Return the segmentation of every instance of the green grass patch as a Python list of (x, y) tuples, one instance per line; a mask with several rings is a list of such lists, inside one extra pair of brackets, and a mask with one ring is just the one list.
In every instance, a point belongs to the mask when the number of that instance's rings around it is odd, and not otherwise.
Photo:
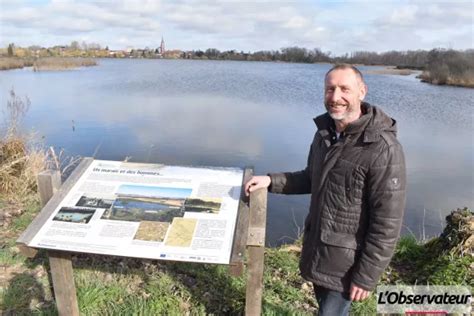
[(39, 200), (36, 198), (30, 198), (25, 201), (24, 212), (22, 215), (13, 219), (9, 229), (16, 232), (21, 232), (25, 230), (32, 221), (41, 208)]
[(24, 256), (11, 250), (11, 248), (3, 248), (1, 249), (0, 250), (0, 266), (11, 266), (24, 263), (27, 258)]
[(419, 259), (425, 253), (425, 249), (421, 243), (414, 238), (411, 234), (407, 236), (402, 236), (398, 242), (396, 247), (394, 256), (393, 261), (404, 261), (411, 262)]
[[(184, 314), (201, 315), (244, 314), (245, 305), (246, 275), (239, 277), (233, 277), (229, 274), (227, 266), (206, 264), (145, 261), (116, 258), (101, 265), (98, 260), (85, 261), (74, 270), (79, 304), (81, 313), (85, 315), (180, 315)], [(301, 290), (303, 283), (298, 270), (298, 258), (296, 254), (276, 249), (267, 249), (264, 277), (265, 289), (263, 293), (263, 315), (309, 315), (316, 309), (311, 287), (307, 292)]]
[(447, 218), (447, 225), (441, 235), (426, 242), (421, 242), (410, 236), (402, 237), (398, 243), (391, 264), (389, 271), (395, 271), (396, 277), (391, 279), (396, 283), (408, 284), (461, 285), (474, 286), (474, 273), (471, 267), (474, 266), (474, 258), (472, 250), (469, 246), (465, 246), (466, 241), (471, 237), (473, 233), (472, 228), (474, 215), (469, 209), (463, 208), (452, 212)]
[(20, 273), (13, 277), (10, 283), (10, 286), (2, 292), (2, 297), (0, 305), (1, 310), (8, 311), (14, 311), (20, 313), (28, 311), (33, 307), (45, 300), (45, 293), (41, 284), (29, 273)]
[(265, 255), (264, 284), (265, 291), (263, 296), (264, 304), (264, 310), (269, 312), (269, 316), (275, 311), (287, 315), (293, 315), (293, 313), (304, 314), (316, 306), (316, 303), (312, 293), (312, 287), (304, 282), (299, 273), (299, 257), (296, 253), (273, 248), (267, 248)]
[(438, 285), (467, 285), (474, 288), (474, 280), (473, 275), (474, 273), (471, 267), (474, 263), (474, 258), (469, 255), (461, 257), (454, 255), (446, 255), (437, 258), (425, 266), (423, 270), (423, 275), (426, 279), (427, 283)]
[(352, 303), (350, 314), (355, 316), (359, 316), (376, 315), (377, 313), (376, 314), (377, 299), (375, 293), (371, 293), (371, 295), (366, 300), (355, 302)]
[(189, 302), (193, 306), (198, 307), (198, 310), (204, 310), (208, 313), (215, 314), (219, 314), (233, 312), (237, 313), (244, 311), (245, 291), (245, 276), (239, 277), (232, 277), (228, 272), (227, 266), (203, 264), (174, 263), (176, 264), (166, 264), (167, 271), (172, 274), (174, 279), (178, 281), (187, 288), (190, 294)]

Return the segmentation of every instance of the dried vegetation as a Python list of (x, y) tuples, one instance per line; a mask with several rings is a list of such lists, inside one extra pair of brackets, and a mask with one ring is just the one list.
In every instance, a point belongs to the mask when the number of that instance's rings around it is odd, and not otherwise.
[(88, 58), (42, 58), (35, 61), (33, 65), (33, 71), (47, 71), (64, 70), (73, 69), (81, 67), (95, 66), (97, 63), (94, 59)]
[(33, 60), (28, 58), (16, 58), (10, 57), (8, 58), (0, 58), (0, 70), (5, 70), (16, 69), (20, 68), (29, 67), (33, 65)]
[(0, 58), (0, 70), (20, 69), (26, 67), (32, 67), (33, 71), (49, 71), (68, 70), (75, 69), (81, 67), (94, 66), (98, 64), (94, 59), (90, 58), (47, 57), (41, 58), (21, 58), (9, 57), (7, 58)]
[(430, 51), (427, 58), (427, 64), (425, 69), (419, 77), (423, 82), (427, 82), (439, 85), (450, 85), (474, 88), (474, 50), (470, 50), (463, 52), (452, 50), (443, 50), (439, 49)]
[(27, 97), (23, 98), (16, 95), (14, 91), (10, 91), (10, 100), (8, 100), (5, 111), (5, 124), (0, 139), (0, 196), (3, 200), (20, 202), (36, 191), (36, 175), (41, 171), (45, 169), (47, 165), (47, 153), (39, 146), (35, 146), (32, 135), (22, 134), (20, 131), (20, 126), (22, 119), (30, 107), (30, 101)]

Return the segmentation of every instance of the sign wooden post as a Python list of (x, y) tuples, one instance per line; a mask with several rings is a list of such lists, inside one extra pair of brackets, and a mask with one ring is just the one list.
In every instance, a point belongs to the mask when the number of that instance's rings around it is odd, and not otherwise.
[[(48, 253), (51, 276), (53, 284), (55, 299), (59, 315), (75, 316), (79, 314), (76, 291), (73, 275), (73, 270), (71, 258), (71, 254), (63, 251), (50, 251)], [(53, 171), (49, 170), (38, 174), (38, 189), (40, 196), (43, 208), (52, 197), (59, 189), (61, 185), (61, 177), (59, 171)]]
[[(239, 209), (236, 226), (233, 245), (229, 267), (230, 275), (237, 277), (242, 275), (244, 270), (244, 263), (245, 253), (247, 245), (248, 230), (249, 224), (249, 215), (250, 211), (248, 203), (248, 198), (243, 190), (242, 190), (239, 203)], [(250, 168), (245, 168), (244, 173), (242, 187), (250, 180), (253, 175), (253, 170)]]
[(37, 178), (38, 190), (40, 197), (41, 202), (41, 206), (44, 207), (53, 196), (61, 187), (61, 176), (59, 171), (47, 170), (38, 174)]
[(261, 189), (250, 193), (250, 212), (247, 244), (248, 254), (246, 297), (245, 314), (252, 316), (261, 314), (262, 305), (263, 283), (264, 256), (265, 246), (266, 220), (267, 191), (266, 189)]
[[(94, 159), (88, 158), (84, 158), (65, 183), (61, 185), (61, 178), (59, 172), (48, 170), (39, 174), (37, 179), (38, 183), (38, 189), (43, 209), (17, 240), (17, 244), (22, 254), (28, 257), (33, 257), (37, 254), (37, 249), (29, 247), (28, 244), (54, 211), (56, 207), (64, 198), (85, 170)], [(73, 271), (70, 252), (48, 250), (48, 254), (56, 304), (59, 316), (75, 316), (79, 314), (75, 285), (73, 278)]]

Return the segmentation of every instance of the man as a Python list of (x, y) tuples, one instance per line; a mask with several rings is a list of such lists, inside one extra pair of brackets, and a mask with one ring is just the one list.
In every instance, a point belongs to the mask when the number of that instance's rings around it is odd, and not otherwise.
[(351, 302), (365, 299), (374, 288), (391, 258), (400, 232), (405, 204), (406, 175), (404, 156), (401, 145), (396, 138), (396, 122), (377, 107), (363, 102), (367, 89), (360, 71), (351, 65), (341, 64), (330, 69), (325, 75), (325, 101), (326, 113), (314, 119), (317, 129), (310, 150), (306, 168), (298, 172), (278, 173), (254, 177), (245, 184), (246, 194), (261, 188), (268, 188), (271, 193), (296, 194), (311, 193), (310, 211), (305, 221), (300, 267), (302, 276), (314, 284), (316, 298), (319, 304), (319, 315), (348, 315)]

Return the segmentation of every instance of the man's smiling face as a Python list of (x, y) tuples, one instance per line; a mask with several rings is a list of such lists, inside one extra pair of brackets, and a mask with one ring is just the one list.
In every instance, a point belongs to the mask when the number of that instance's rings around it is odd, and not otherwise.
[(361, 78), (351, 69), (347, 68), (348, 69), (336, 69), (327, 74), (325, 82), (325, 106), (327, 111), (334, 120), (346, 125), (358, 119), (361, 114), (361, 102), (364, 98), (366, 94), (366, 87)]

